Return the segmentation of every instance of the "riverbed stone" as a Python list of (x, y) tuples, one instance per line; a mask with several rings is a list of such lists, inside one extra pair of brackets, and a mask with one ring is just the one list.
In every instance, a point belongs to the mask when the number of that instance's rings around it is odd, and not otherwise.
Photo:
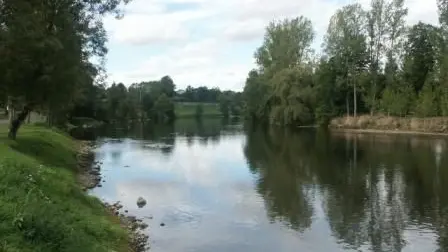
[(147, 202), (143, 197), (139, 197), (137, 201), (137, 206), (140, 208), (144, 207), (147, 203)]

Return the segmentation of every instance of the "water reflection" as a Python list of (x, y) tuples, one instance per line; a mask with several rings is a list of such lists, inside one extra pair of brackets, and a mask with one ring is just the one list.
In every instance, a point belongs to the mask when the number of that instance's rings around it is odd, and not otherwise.
[[(218, 119), (201, 121), (193, 120), (179, 120), (171, 126), (148, 125), (108, 129), (97, 151), (97, 159), (104, 162), (104, 172), (107, 182), (92, 192), (110, 201), (121, 200), (130, 213), (141, 217), (154, 216), (154, 222), (148, 221), (153, 242), (152, 251), (331, 251), (448, 251), (448, 195), (448, 170), (447, 140), (442, 138), (391, 135), (351, 134), (304, 130), (296, 132), (284, 129), (243, 126)], [(140, 195), (149, 201), (143, 210), (136, 207), (135, 201)], [(162, 229), (157, 226), (161, 222), (168, 224)]]
[(312, 197), (317, 194), (321, 197), (324, 210), (333, 235), (347, 248), (356, 249), (367, 249), (373, 251), (401, 251), (405, 248), (410, 249), (414, 246), (421, 246), (417, 251), (434, 251), (435, 244), (416, 243), (419, 238), (424, 237), (426, 241), (431, 241), (437, 232), (439, 246), (444, 249), (448, 248), (446, 237), (446, 196), (443, 192), (448, 189), (446, 169), (437, 169), (437, 167), (448, 167), (447, 154), (440, 150), (447, 144), (447, 140), (424, 137), (336, 134), (330, 135), (326, 132), (294, 132), (278, 129), (260, 129), (247, 128), (247, 143), (244, 150), (252, 171), (256, 171), (260, 176), (257, 186), (259, 193), (263, 195), (271, 218), (287, 219), (292, 226), (302, 232), (307, 229), (312, 221), (313, 203)]

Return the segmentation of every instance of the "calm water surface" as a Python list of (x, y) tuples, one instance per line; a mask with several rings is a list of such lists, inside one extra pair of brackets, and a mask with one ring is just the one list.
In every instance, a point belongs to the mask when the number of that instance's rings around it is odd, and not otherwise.
[[(408, 136), (360, 135), (314, 131), (294, 132), (282, 129), (261, 129), (233, 123), (226, 124), (216, 119), (201, 122), (182, 120), (171, 126), (157, 127), (136, 127), (130, 131), (117, 128), (109, 129), (100, 140), (96, 153), (96, 160), (103, 162), (104, 187), (94, 189), (92, 193), (109, 202), (121, 201), (130, 214), (143, 218), (151, 227), (145, 231), (150, 235), (152, 252), (205, 251), (221, 252), (277, 251), (448, 251), (448, 140), (443, 138)], [(139, 209), (135, 202), (141, 195), (149, 203), (143, 208)]]

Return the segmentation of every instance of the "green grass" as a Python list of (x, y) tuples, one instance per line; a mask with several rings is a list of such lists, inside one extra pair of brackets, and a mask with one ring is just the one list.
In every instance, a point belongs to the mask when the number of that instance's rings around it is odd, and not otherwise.
[(175, 113), (177, 118), (194, 117), (196, 116), (196, 109), (197, 105), (202, 104), (203, 108), (203, 117), (221, 117), (222, 115), (219, 109), (219, 104), (215, 103), (204, 103), (184, 102), (179, 102), (175, 104)]
[(70, 252), (87, 251), (128, 251), (126, 231), (122, 229), (115, 218), (107, 214), (98, 199), (85, 195), (76, 182), (76, 166), (75, 154), (79, 144), (61, 132), (37, 126), (25, 126), (19, 130), (17, 141), (11, 141), (7, 139), (7, 126), (0, 124), (0, 251), (12, 252), (21, 251), (45, 252), (60, 251)]

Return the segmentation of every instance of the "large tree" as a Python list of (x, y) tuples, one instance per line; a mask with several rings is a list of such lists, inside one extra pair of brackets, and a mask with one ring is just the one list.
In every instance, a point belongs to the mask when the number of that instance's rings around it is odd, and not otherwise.
[(386, 50), (386, 44), (388, 36), (388, 21), (389, 21), (387, 9), (388, 6), (386, 0), (371, 0), (371, 10), (367, 14), (367, 28), (369, 51), (371, 80), (371, 85), (367, 89), (367, 101), (369, 105), (371, 114), (373, 114), (377, 106), (377, 100), (380, 92), (379, 83), (379, 77), (381, 70), (381, 61), (384, 57)]
[(420, 22), (412, 27), (409, 31), (406, 46), (406, 53), (404, 59), (404, 77), (407, 82), (412, 85), (416, 93), (421, 91), (428, 77), (435, 69), (438, 56), (438, 43), (441, 39), (439, 29), (431, 25)]
[(367, 52), (366, 39), (364, 31), (364, 26), (366, 18), (366, 13), (359, 4), (352, 4), (344, 7), (336, 12), (336, 14), (332, 16), (325, 39), (325, 50), (328, 55), (336, 61), (343, 76), (337, 76), (343, 82), (340, 82), (342, 85), (341, 89), (344, 89), (346, 93), (346, 99), (347, 115), (350, 115), (349, 106), (349, 91), (350, 85), (353, 89), (353, 99), (354, 117), (357, 113), (357, 85), (355, 77), (365, 68), (367, 61)]
[(262, 71), (272, 77), (276, 72), (286, 68), (292, 68), (299, 65), (307, 58), (314, 35), (311, 21), (303, 16), (293, 19), (286, 19), (280, 22), (271, 22), (266, 29), (263, 45), (255, 52), (255, 58), (258, 65)]
[(62, 0), (58, 1), (50, 0), (2, 0), (0, 4), (0, 38), (0, 63), (3, 67), (0, 77), (5, 89), (11, 100), (18, 100), (22, 106), (20, 113), (11, 122), (9, 137), (15, 140), (18, 129), (29, 113), (34, 109), (38, 108), (51, 109), (60, 108), (68, 104), (74, 97), (75, 92), (83, 82), (93, 82), (100, 68), (90, 63), (92, 57), (104, 57), (107, 51), (105, 46), (106, 40), (106, 35), (102, 22), (102, 18), (105, 14), (112, 13), (118, 14), (117, 7), (122, 2), (128, 2), (128, 0)]
[[(248, 105), (251, 114), (258, 117), (262, 116), (267, 119), (272, 123), (289, 124), (296, 123), (308, 123), (313, 116), (309, 104), (309, 91), (312, 85), (311, 70), (308, 65), (309, 61), (310, 46), (314, 38), (314, 34), (311, 21), (303, 17), (299, 17), (294, 19), (286, 19), (280, 22), (271, 22), (266, 29), (263, 45), (256, 50), (255, 57), (259, 70), (251, 72), (245, 87), (246, 106)], [(254, 105), (254, 99), (259, 99), (259, 106)]]

